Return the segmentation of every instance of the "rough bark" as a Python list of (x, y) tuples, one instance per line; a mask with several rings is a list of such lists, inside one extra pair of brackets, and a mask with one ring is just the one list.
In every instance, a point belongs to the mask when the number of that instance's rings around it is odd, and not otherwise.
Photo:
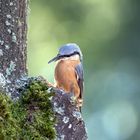
[(64, 92), (64, 91), (56, 89), (55, 92), (56, 93), (52, 100), (53, 107), (54, 111), (56, 114), (57, 119), (57, 123), (55, 127), (57, 132), (57, 139), (60, 140), (87, 140), (87, 135), (86, 131), (85, 124), (82, 118), (82, 115), (79, 110), (76, 106), (74, 96), (71, 92), (70, 94)]
[(0, 0), (0, 86), (5, 87), (6, 87), (6, 90), (12, 97), (17, 96), (15, 91), (14, 93), (14, 86), (17, 80), (21, 77), (27, 74), (26, 61), (27, 35), (27, 0)]

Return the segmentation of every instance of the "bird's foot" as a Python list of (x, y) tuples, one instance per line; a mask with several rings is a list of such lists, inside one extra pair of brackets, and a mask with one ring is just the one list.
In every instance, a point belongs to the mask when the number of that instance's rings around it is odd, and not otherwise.
[(83, 99), (79, 98), (77, 100), (77, 107), (82, 107), (83, 103)]

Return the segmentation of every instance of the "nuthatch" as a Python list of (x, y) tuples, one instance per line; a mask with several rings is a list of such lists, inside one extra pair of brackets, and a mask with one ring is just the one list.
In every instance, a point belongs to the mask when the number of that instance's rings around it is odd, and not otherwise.
[(50, 63), (54, 61), (57, 61), (57, 64), (55, 68), (55, 75), (56, 87), (62, 89), (66, 92), (71, 93), (71, 92), (74, 93), (75, 98), (76, 96), (77, 106), (80, 108), (82, 106), (83, 100), (82, 98), (83, 94), (83, 80), (84, 82), (83, 75), (82, 56), (83, 58), (82, 53), (78, 45), (74, 43), (70, 43), (65, 45), (60, 48), (58, 53), (57, 56), (50, 60), (48, 63)]

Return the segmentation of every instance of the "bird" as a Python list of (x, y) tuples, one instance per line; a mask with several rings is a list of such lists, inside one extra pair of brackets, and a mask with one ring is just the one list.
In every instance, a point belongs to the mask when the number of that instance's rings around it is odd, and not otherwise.
[(69, 43), (60, 47), (56, 56), (49, 61), (48, 64), (49, 64), (52, 62), (56, 62), (55, 70), (54, 74), (55, 82), (55, 87), (59, 88), (63, 90), (67, 93), (73, 93), (76, 100), (77, 105), (80, 111), (83, 104), (83, 92), (84, 84), (83, 67), (83, 56), (79, 46), (75, 43)]

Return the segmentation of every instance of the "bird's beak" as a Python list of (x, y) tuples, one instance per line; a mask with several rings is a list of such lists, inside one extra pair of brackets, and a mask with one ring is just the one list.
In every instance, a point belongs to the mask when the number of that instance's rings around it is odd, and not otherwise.
[(48, 64), (54, 61), (60, 60), (59, 59), (59, 55), (58, 55), (52, 59), (48, 62)]

